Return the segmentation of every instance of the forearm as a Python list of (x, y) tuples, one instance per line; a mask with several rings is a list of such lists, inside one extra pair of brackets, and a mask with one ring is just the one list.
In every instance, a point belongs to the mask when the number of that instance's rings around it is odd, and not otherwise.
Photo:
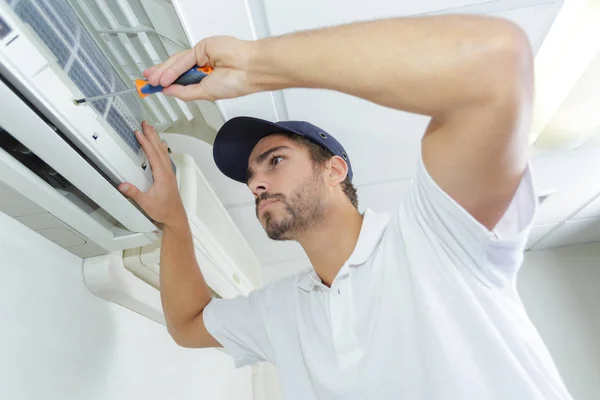
[(528, 44), (521, 31), (506, 21), (494, 18), (470, 16), (441, 16), (437, 17), (401, 18), (361, 23), (292, 34), (286, 36), (263, 39), (256, 42), (250, 62), (249, 77), (262, 91), (298, 87), (324, 88), (339, 91), (363, 98), (388, 107), (431, 116), (440, 116), (450, 109), (482, 101), (496, 91), (506, 88), (512, 89), (510, 80), (518, 78), (521, 69), (528, 68)]
[(161, 245), (160, 264), (160, 278), (161, 298), (167, 322), (172, 334), (176, 333), (177, 329), (183, 329), (197, 317), (211, 299), (210, 293), (199, 268), (195, 256), (192, 238), (188, 220), (183, 213), (180, 219), (164, 227)]

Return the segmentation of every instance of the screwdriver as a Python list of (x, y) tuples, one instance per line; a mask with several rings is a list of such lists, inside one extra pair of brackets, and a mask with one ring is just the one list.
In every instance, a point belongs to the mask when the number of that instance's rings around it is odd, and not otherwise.
[[(74, 100), (74, 104), (78, 105), (83, 103), (96, 101), (111, 97), (123, 95), (137, 92), (137, 93), (142, 99), (151, 94), (162, 92), (164, 88), (163, 86), (159, 85), (154, 86), (150, 84), (145, 80), (137, 79), (135, 82), (137, 87), (121, 91), (109, 93), (102, 95)], [(213, 68), (208, 66), (202, 67), (196, 66), (187, 71), (172, 83), (184, 86), (198, 83), (205, 77), (213, 71)]]

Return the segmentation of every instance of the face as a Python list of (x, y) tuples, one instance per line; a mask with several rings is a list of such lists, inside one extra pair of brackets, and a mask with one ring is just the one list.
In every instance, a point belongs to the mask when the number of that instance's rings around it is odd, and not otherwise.
[(298, 234), (305, 232), (317, 226), (323, 219), (328, 204), (326, 186), (321, 168), (313, 164), (308, 150), (284, 136), (274, 134), (266, 137), (257, 143), (249, 158), (248, 185), (255, 197), (256, 203), (256, 215), (269, 237), (274, 240), (294, 240)]

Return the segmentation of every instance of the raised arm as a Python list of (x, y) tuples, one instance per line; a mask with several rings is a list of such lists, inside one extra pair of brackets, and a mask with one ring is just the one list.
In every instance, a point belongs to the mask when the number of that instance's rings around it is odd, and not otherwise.
[(170, 87), (164, 92), (185, 99), (216, 99), (240, 96), (254, 92), (298, 87), (331, 89), (357, 96), (391, 108), (431, 116), (432, 120), (424, 136), (422, 150), (426, 168), (439, 186), (489, 230), (495, 226), (509, 205), (525, 169), (528, 157), (528, 141), (533, 87), (532, 56), (528, 41), (522, 31), (506, 20), (489, 17), (453, 15), (445, 16), (388, 19), (327, 28), (248, 42), (226, 37), (214, 37), (203, 40), (192, 50), (179, 55), (145, 72), (151, 83), (166, 86), (192, 65), (212, 65), (216, 70), (197, 87)]

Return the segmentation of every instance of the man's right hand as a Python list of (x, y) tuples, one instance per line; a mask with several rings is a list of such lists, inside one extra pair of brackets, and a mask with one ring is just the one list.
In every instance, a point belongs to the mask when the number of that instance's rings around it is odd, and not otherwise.
[[(213, 36), (205, 39), (197, 43), (193, 48), (176, 54), (167, 60), (144, 71), (144, 75), (150, 84), (164, 86), (163, 94), (176, 97), (184, 101), (197, 100), (215, 100), (238, 97), (253, 93), (259, 90), (253, 86), (248, 78), (248, 73), (253, 43), (227, 36)], [(176, 85), (170, 86), (177, 78), (194, 66), (212, 66), (215, 70), (198, 84), (186, 86)]]
[(128, 197), (132, 199), (155, 221), (166, 225), (177, 224), (187, 219), (178, 189), (176, 177), (172, 169), (167, 147), (159, 138), (157, 133), (151, 125), (144, 121), (142, 125), (143, 132), (136, 131), (136, 137), (147, 156), (154, 180), (153, 184), (146, 194), (130, 183), (123, 183), (117, 188)]

